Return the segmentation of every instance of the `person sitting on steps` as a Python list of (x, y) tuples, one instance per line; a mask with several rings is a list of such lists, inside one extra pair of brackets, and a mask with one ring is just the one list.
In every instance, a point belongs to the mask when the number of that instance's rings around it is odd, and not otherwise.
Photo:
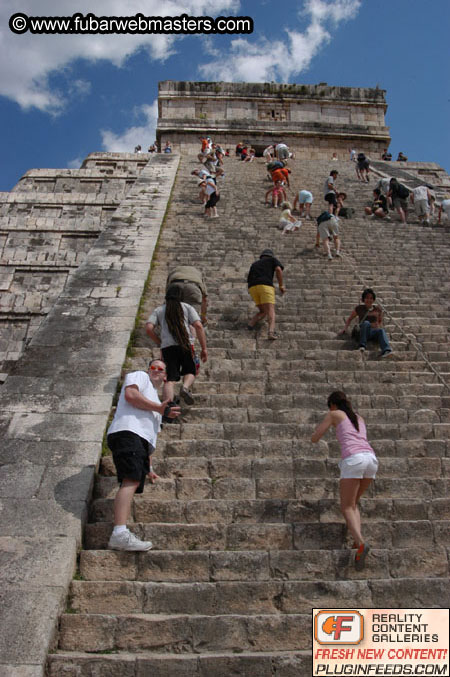
[(373, 202), (371, 207), (367, 206), (365, 208), (365, 214), (373, 218), (377, 218), (391, 220), (388, 213), (388, 209), (387, 198), (381, 192), (380, 188), (375, 188), (373, 191)]
[(393, 351), (391, 347), (385, 330), (382, 325), (383, 323), (383, 314), (382, 310), (378, 305), (374, 305), (376, 294), (372, 289), (368, 288), (362, 292), (362, 304), (356, 306), (346, 321), (341, 334), (345, 334), (353, 319), (358, 318), (359, 326), (359, 350), (364, 353), (368, 340), (377, 340), (381, 350), (381, 357), (384, 358), (391, 356)]

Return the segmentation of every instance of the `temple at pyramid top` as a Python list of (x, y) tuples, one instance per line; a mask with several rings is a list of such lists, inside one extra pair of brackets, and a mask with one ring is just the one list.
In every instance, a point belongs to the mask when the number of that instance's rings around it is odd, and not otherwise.
[(379, 88), (336, 87), (321, 83), (317, 85), (257, 83), (169, 81), (159, 82), (157, 137), (158, 143), (163, 145), (169, 140), (174, 149), (191, 152), (198, 147), (198, 136), (208, 135), (225, 147), (232, 147), (239, 142), (249, 143), (259, 152), (270, 143), (283, 141), (302, 153), (306, 159), (329, 158), (331, 151), (343, 151), (351, 147), (378, 156), (390, 143), (389, 128), (385, 126), (386, 91)]

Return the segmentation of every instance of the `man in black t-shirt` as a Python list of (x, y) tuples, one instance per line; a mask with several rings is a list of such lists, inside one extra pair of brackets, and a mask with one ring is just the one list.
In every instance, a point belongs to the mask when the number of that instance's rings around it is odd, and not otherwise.
[(268, 321), (268, 339), (273, 340), (279, 338), (275, 332), (275, 290), (273, 282), (274, 273), (276, 276), (281, 294), (285, 294), (285, 288), (283, 284), (283, 266), (270, 249), (265, 249), (261, 254), (259, 260), (255, 261), (251, 266), (248, 275), (247, 280), (249, 292), (253, 300), (258, 307), (258, 311), (250, 320), (247, 326), (249, 330), (253, 330), (256, 324), (266, 317)]

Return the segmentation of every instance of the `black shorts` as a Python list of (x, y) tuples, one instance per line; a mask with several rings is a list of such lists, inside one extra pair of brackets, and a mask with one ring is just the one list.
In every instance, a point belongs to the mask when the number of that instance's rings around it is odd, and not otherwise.
[(167, 381), (180, 381), (180, 375), (192, 374), (196, 376), (196, 368), (191, 350), (187, 350), (178, 345), (174, 345), (162, 349), (162, 354), (166, 367)]
[(210, 208), (215, 207), (220, 198), (220, 196), (215, 192), (213, 192), (210, 196), (208, 201), (205, 206), (205, 210)]
[(329, 192), (331, 193), (326, 194), (324, 198), (325, 201), (331, 204), (333, 204), (333, 206), (337, 207), (337, 197), (335, 193), (333, 192)]
[(154, 449), (152, 445), (146, 440), (135, 433), (127, 430), (114, 432), (107, 436), (107, 442), (108, 446), (112, 452), (114, 462), (117, 472), (117, 478), (120, 485), (124, 479), (129, 479), (140, 483), (135, 493), (143, 493), (145, 479), (150, 470), (149, 456), (153, 453)]

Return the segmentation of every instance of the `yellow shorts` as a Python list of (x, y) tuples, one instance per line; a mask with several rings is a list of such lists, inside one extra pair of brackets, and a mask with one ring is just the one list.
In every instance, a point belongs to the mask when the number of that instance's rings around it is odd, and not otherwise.
[(268, 303), (269, 304), (275, 304), (275, 288), (267, 285), (256, 285), (249, 288), (249, 292), (253, 300), (257, 306)]

